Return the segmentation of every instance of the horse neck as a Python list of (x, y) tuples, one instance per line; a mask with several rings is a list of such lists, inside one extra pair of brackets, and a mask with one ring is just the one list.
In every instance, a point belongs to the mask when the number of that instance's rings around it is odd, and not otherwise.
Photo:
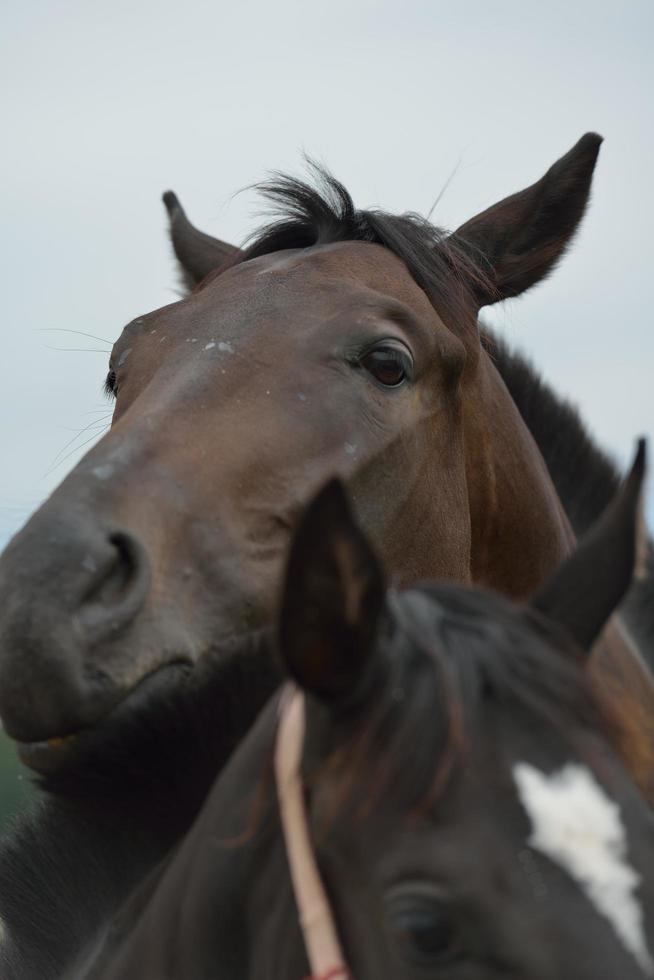
[(474, 583), (495, 589), (514, 598), (524, 598), (530, 595), (572, 547), (574, 536), (543, 459), (503, 381), (486, 352), (482, 350), (473, 382), (464, 382), (463, 409), (466, 453), (466, 470), (471, 526), (471, 578)]
[[(270, 975), (266, 969), (251, 970), (251, 960), (262, 939), (258, 932), (254, 943), (249, 933), (247, 912), (253, 890), (269, 888), (263, 903), (267, 912), (255, 921), (266, 921), (272, 909), (294, 908), (281, 833), (277, 831), (276, 794), (268, 776), (277, 725), (277, 695), (273, 695), (214, 783), (193, 825), (166, 862), (138, 887), (90, 951), (85, 965), (96, 980), (115, 980), (119, 977), (169, 977), (171, 964), (184, 962), (188, 976), (216, 976), (228, 980), (254, 975), (262, 978)], [(180, 910), (183, 906), (185, 927), (180, 931)], [(297, 930), (294, 916), (289, 913), (290, 929)], [(274, 873), (269, 873), (270, 860), (274, 859)]]
[(0, 918), (3, 934), (0, 962), (2, 975), (13, 978), (58, 977), (63, 969), (75, 959), (82, 945), (89, 940), (100, 924), (117, 909), (131, 888), (165, 851), (170, 842), (163, 844), (153, 833), (129, 820), (116, 808), (108, 806), (103, 811), (52, 800), (20, 823), (13, 835), (6, 837), (0, 850)]
[(593, 650), (588, 669), (592, 688), (608, 722), (614, 744), (646, 800), (654, 807), (654, 678), (617, 617), (613, 616)]
[[(503, 381), (486, 352), (482, 353), (476, 378), (464, 402), (466, 463), (471, 522), (471, 580), (519, 599), (528, 598), (574, 546), (574, 535), (543, 459)], [(593, 651), (588, 668), (592, 687), (609, 722), (615, 744), (646, 799), (654, 805), (654, 678), (614, 616)]]

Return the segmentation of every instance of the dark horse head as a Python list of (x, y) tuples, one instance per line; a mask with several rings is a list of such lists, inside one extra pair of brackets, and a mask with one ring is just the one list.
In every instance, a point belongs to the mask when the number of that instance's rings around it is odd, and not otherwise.
[[(590, 644), (627, 589), (634, 568), (638, 497), (644, 456), (642, 446), (628, 482), (600, 524), (525, 608), (492, 594), (448, 584), (430, 584), (386, 593), (382, 568), (350, 515), (340, 485), (329, 484), (307, 511), (293, 543), (281, 612), (279, 646), (287, 672), (304, 694), (306, 722), (302, 767), (311, 838), (348, 964), (357, 980), (416, 980), (439, 977), (484, 980), (501, 976), (548, 980), (640, 980), (654, 976), (654, 817), (626, 771), (587, 684), (586, 665)], [(167, 867), (123, 911), (90, 974), (96, 980), (151, 976), (216, 977), (225, 980), (298, 980), (309, 973), (270, 771), (279, 702), (275, 697), (216, 784), (195, 825)]]
[(175, 245), (193, 289), (184, 299), (130, 322), (113, 349), (106, 386), (117, 402), (111, 430), (87, 455), (9, 545), (0, 562), (0, 711), (8, 733), (24, 743), (56, 738), (96, 724), (145, 679), (171, 664), (194, 664), (212, 647), (269, 620), (284, 551), (300, 506), (330, 474), (346, 480), (360, 519), (400, 583), (427, 576), (486, 583), (515, 596), (530, 594), (570, 545), (569, 530), (540, 455), (480, 340), (476, 316), (483, 305), (517, 295), (547, 275), (565, 250), (585, 209), (601, 138), (589, 133), (530, 188), (508, 198), (448, 235), (415, 217), (356, 210), (342, 185), (325, 177), (323, 194), (284, 177), (267, 188), (284, 213), (243, 252), (200, 234), (189, 225), (174, 196), (167, 195)]

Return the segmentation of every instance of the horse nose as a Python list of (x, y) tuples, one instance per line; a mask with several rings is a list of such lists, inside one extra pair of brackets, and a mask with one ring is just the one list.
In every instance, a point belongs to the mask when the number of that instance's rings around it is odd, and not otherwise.
[(81, 567), (88, 577), (82, 589), (76, 619), (91, 644), (105, 639), (127, 627), (135, 618), (145, 603), (150, 587), (150, 564), (146, 550), (134, 535), (122, 530), (109, 533), (104, 541), (98, 541), (95, 549), (90, 547), (81, 562)]
[(52, 511), (47, 504), (10, 543), (0, 559), (0, 716), (9, 735), (19, 741), (35, 741), (71, 732), (94, 723), (122, 697), (131, 675), (116, 652), (138, 619), (150, 592), (151, 568), (146, 550), (135, 535), (121, 528), (102, 525), (85, 507)]

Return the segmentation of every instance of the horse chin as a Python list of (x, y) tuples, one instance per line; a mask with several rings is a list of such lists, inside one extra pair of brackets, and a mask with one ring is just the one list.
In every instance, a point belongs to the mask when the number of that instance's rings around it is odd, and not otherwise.
[(83, 768), (86, 761), (101, 753), (104, 743), (118, 741), (125, 720), (147, 711), (150, 704), (166, 697), (194, 667), (187, 661), (174, 661), (161, 666), (146, 675), (131, 689), (105, 714), (93, 724), (73, 732), (51, 737), (45, 740), (30, 742), (16, 741), (17, 752), (21, 762), (40, 777), (57, 777)]

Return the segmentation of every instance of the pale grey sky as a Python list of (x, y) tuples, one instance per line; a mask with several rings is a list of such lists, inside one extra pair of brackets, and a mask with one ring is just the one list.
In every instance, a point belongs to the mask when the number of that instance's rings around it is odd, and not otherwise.
[(100, 392), (107, 360), (105, 353), (52, 351), (49, 346), (76, 348), (88, 343), (72, 334), (39, 331), (65, 327), (114, 340), (125, 321), (174, 299), (175, 277), (159, 193), (172, 186), (200, 227), (237, 242), (253, 227), (254, 195), (230, 196), (274, 168), (300, 169), (302, 149), (326, 163), (346, 183), (359, 204), (426, 212), (456, 164), (459, 168), (433, 218), (452, 228), (479, 210), (534, 180), (587, 129), (604, 134), (591, 208), (575, 247), (551, 280), (490, 315), (506, 336), (527, 351), (555, 387), (576, 402), (599, 441), (624, 462), (638, 433), (648, 432), (654, 445), (654, 333), (649, 312), (651, 228), (654, 217), (654, 134), (652, 128), (654, 5), (650, 0), (524, 2), (335, 0), (323, 5), (291, 0), (229, 4), (199, 0), (116, 0), (94, 3), (78, 0), (6, 0), (0, 55), (2, 82), (2, 242), (0, 247), (4, 308), (0, 331), (3, 366), (0, 408), (0, 547), (89, 446), (53, 465), (63, 446), (106, 405)]

